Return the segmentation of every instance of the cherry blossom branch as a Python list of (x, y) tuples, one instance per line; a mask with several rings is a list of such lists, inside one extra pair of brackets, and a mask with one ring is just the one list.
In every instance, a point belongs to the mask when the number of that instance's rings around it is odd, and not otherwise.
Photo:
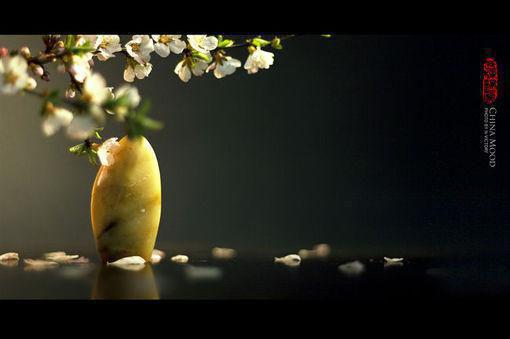
[[(229, 55), (228, 50), (236, 48), (247, 47), (248, 56), (243, 67), (249, 75), (271, 67), (274, 62), (274, 53), (264, 50), (265, 47), (277, 50), (283, 49), (282, 42), (294, 37), (295, 35), (274, 36), (273, 40), (265, 40), (261, 35), (246, 40), (242, 43), (237, 43), (233, 40), (222, 36), (192, 35), (133, 35), (131, 40), (121, 45), (119, 35), (67, 35), (64, 40), (58, 35), (44, 35), (43, 40), (45, 48), (33, 57), (27, 46), (9, 52), (6, 48), (0, 47), (0, 93), (8, 94), (27, 93), (42, 99), (41, 114), (43, 118), (42, 127), (43, 133), (49, 137), (63, 127), (71, 138), (84, 140), (81, 144), (71, 147), (70, 152), (79, 155), (87, 155), (92, 162), (96, 163), (97, 144), (92, 143), (91, 138), (95, 137), (101, 139), (99, 133), (107, 117), (113, 117), (118, 121), (123, 122), (129, 139), (143, 135), (148, 130), (161, 128), (163, 124), (147, 117), (150, 106), (147, 101), (143, 102), (135, 86), (125, 84), (117, 88), (107, 87), (105, 79), (99, 74), (93, 72), (93, 57), (102, 62), (119, 55), (125, 56), (124, 81), (129, 82), (146, 78), (152, 72), (151, 55), (153, 53), (165, 58), (172, 54), (181, 57), (173, 71), (183, 82), (187, 82), (193, 77), (199, 77), (210, 72), (218, 79), (231, 75), (242, 66), (241, 61)], [(50, 81), (49, 73), (45, 66), (49, 64), (57, 64), (57, 70), (69, 76), (70, 82), (64, 96), (59, 95), (59, 90), (36, 92), (37, 81), (29, 76), (28, 70), (41, 80)]]

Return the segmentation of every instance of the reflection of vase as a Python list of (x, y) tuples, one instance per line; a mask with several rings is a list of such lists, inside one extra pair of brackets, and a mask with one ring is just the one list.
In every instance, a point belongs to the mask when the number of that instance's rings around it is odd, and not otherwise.
[(93, 299), (159, 299), (159, 293), (152, 269), (151, 265), (146, 265), (142, 270), (136, 271), (125, 270), (111, 266), (101, 266), (98, 273), (91, 297)]
[(103, 262), (114, 261), (127, 256), (140, 256), (149, 261), (156, 239), (159, 225), (161, 210), (161, 182), (157, 158), (149, 142), (143, 137), (132, 139), (125, 137), (120, 140), (119, 145), (112, 153), (114, 162), (108, 166), (100, 166), (92, 189), (91, 204), (91, 220), (97, 249)]

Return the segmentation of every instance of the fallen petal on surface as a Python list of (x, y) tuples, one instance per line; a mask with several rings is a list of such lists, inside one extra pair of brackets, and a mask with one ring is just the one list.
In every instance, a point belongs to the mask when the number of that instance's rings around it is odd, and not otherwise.
[(81, 256), (79, 258), (70, 260), (65, 263), (74, 264), (85, 264), (90, 262), (88, 258)]
[(131, 270), (135, 271), (143, 269), (145, 265), (145, 261), (142, 257), (138, 256), (131, 256), (129, 257), (125, 257), (113, 262), (108, 262), (107, 265), (129, 270)]
[(43, 257), (47, 260), (52, 261), (59, 263), (67, 263), (73, 260), (79, 259), (79, 255), (69, 255), (65, 253), (67, 252), (58, 251), (60, 252), (53, 252), (45, 253)]
[(320, 258), (325, 258), (329, 256), (331, 252), (331, 248), (330, 245), (323, 243), (322, 243), (314, 246), (314, 250), (317, 257)]
[(394, 258), (384, 257), (385, 262), (388, 263), (394, 263), (401, 262), (405, 259), (403, 258)]
[(155, 248), (152, 252), (151, 257), (151, 263), (155, 264), (160, 262), (166, 255), (163, 251), (156, 249)]
[(327, 244), (323, 243), (322, 244), (318, 244), (314, 246), (312, 250), (306, 249), (300, 249), (298, 253), (299, 256), (303, 259), (321, 258), (325, 258), (329, 256), (331, 251), (331, 247)]
[(0, 256), (0, 261), (18, 261), (19, 259), (19, 254), (14, 252), (7, 252), (9, 253), (5, 253), (1, 255)]
[(229, 248), (214, 247), (212, 250), (212, 256), (216, 259), (230, 259), (234, 258), (237, 254), (237, 252), (235, 249)]
[(172, 257), (171, 258), (170, 260), (175, 263), (178, 263), (183, 264), (188, 262), (189, 261), (189, 257), (185, 255), (176, 255)]
[(52, 252), (44, 253), (44, 255), (43, 255), (45, 258), (50, 257), (56, 257), (66, 255), (66, 252), (62, 251), (56, 251)]
[(299, 255), (295, 254), (291, 254), (283, 257), (275, 257), (274, 260), (275, 263), (281, 263), (292, 267), (299, 266), (301, 262), (301, 258)]

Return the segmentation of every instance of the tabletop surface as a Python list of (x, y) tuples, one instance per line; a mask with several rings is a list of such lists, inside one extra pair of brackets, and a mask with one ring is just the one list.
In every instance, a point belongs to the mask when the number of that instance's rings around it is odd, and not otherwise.
[[(239, 257), (228, 260), (202, 259), (192, 259), (186, 264), (176, 264), (166, 258), (157, 264), (147, 265), (136, 271), (101, 265), (91, 255), (89, 264), (62, 264), (48, 269), (34, 270), (22, 262), (0, 265), (0, 299), (188, 299), (197, 300), (236, 299), (265, 300), (269, 299), (288, 300), (338, 300), (416, 298), (465, 298), (474, 297), (493, 298), (508, 297), (510, 293), (510, 267), (503, 262), (481, 259), (405, 259), (402, 264), (386, 265), (382, 258), (335, 258), (303, 260), (299, 266), (291, 267), (273, 262), (272, 258), (249, 258)], [(362, 263), (362, 270), (349, 273), (339, 269), (339, 265), (357, 260)]]

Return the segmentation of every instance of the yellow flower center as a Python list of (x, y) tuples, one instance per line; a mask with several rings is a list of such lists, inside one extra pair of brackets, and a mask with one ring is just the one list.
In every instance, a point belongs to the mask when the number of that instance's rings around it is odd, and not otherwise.
[(164, 44), (168, 44), (171, 40), (171, 38), (167, 35), (161, 35), (159, 39), (159, 42)]
[(105, 39), (103, 39), (99, 47), (105, 49), (108, 47), (109, 41)]
[(4, 74), (4, 79), (5, 83), (6, 83), (14, 85), (18, 79), (20, 77), (12, 72), (9, 72)]
[(137, 43), (131, 45), (131, 47), (133, 52), (139, 52), (140, 50), (140, 44), (135, 44)]
[(91, 94), (87, 92), (84, 92), (82, 95), (82, 100), (86, 102), (91, 102), (93, 98)]

